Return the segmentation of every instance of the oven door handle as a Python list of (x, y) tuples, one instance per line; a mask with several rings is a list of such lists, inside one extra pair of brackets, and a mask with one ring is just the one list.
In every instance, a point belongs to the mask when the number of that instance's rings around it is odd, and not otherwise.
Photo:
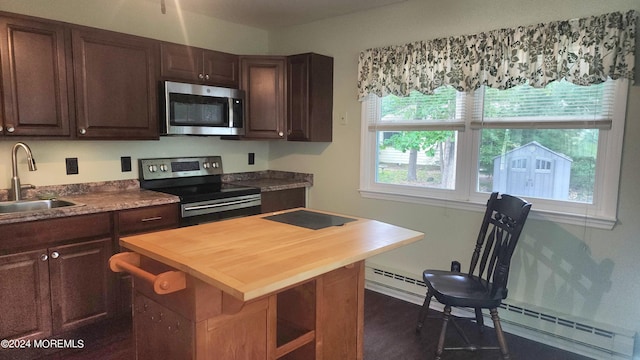
[(242, 200), (239, 200), (221, 203), (213, 204), (202, 205), (192, 206), (185, 206), (184, 209), (186, 211), (200, 210), (204, 209), (208, 209), (227, 206), (240, 204), (247, 203), (251, 203), (256, 201), (256, 199), (246, 199)]

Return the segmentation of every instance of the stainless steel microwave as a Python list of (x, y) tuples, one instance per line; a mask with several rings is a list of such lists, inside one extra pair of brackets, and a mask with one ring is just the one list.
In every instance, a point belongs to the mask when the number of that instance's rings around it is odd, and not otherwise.
[(245, 94), (243, 90), (166, 81), (163, 84), (163, 93), (164, 105), (162, 111), (160, 130), (162, 135), (244, 135), (244, 118)]

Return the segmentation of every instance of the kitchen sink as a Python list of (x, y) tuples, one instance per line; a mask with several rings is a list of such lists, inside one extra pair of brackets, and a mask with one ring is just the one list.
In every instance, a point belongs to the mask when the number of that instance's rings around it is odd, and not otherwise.
[(56, 199), (52, 199), (50, 200), (28, 200), (12, 201), (0, 202), (0, 214), (18, 213), (61, 208), (73, 206), (77, 206), (82, 205), (77, 203), (69, 201)]

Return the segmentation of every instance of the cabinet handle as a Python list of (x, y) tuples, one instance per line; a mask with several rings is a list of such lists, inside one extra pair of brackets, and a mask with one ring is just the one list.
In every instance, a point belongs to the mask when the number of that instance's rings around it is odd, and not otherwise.
[(162, 220), (162, 217), (161, 216), (157, 216), (155, 217), (145, 218), (141, 219), (141, 222), (145, 222), (154, 221)]
[(10, 133), (13, 133), (15, 130), (15, 128), (11, 125), (7, 125), (6, 131)]
[(209, 80), (210, 79), (210, 75), (208, 74), (205, 75), (205, 80)]
[(51, 258), (56, 259), (59, 257), (59, 253), (56, 251), (55, 251), (51, 253)]
[(201, 72), (198, 76), (198, 77), (200, 80), (204, 79), (204, 76)]
[(4, 130), (2, 126), (0, 126), (0, 132), (2, 132)]
[(48, 259), (48, 255), (46, 254), (41, 254), (40, 257), (41, 261), (47, 261)]
[(87, 133), (85, 132), (87, 132), (85, 128), (80, 128), (79, 131), (80, 134), (83, 135)]

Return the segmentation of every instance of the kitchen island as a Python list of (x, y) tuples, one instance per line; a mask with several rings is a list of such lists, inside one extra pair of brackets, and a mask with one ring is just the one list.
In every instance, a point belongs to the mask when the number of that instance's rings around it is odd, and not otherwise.
[(134, 335), (137, 357), (143, 359), (363, 359), (364, 260), (369, 257), (422, 239), (423, 233), (376, 221), (305, 209), (295, 209), (289, 211), (259, 215), (122, 238), (119, 244), (130, 251), (115, 255), (110, 262), (112, 270), (131, 272), (134, 276)]

